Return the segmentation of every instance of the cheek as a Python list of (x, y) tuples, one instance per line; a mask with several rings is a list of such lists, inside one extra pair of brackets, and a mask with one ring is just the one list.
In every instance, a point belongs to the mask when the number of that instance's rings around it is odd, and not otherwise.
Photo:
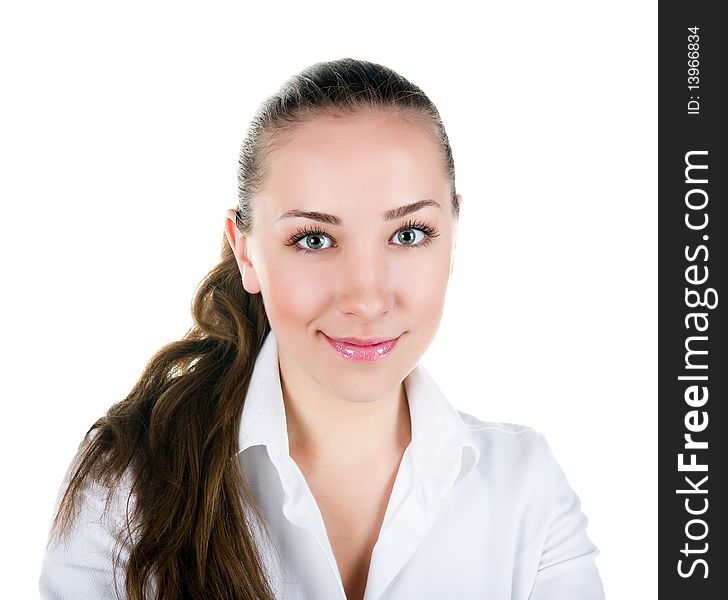
[[(402, 263), (393, 278), (399, 300), (402, 305), (421, 313), (436, 313), (441, 311), (449, 279), (450, 271), (449, 257), (432, 253), (426, 260), (414, 260)], [(418, 249), (411, 252), (419, 252)]]
[(321, 314), (330, 301), (330, 284), (331, 278), (325, 276), (320, 270), (309, 268), (302, 268), (299, 260), (282, 257), (271, 262), (266, 269), (266, 287), (263, 291), (266, 308), (271, 323), (276, 322), (280, 325), (293, 324), (300, 325), (312, 320)]

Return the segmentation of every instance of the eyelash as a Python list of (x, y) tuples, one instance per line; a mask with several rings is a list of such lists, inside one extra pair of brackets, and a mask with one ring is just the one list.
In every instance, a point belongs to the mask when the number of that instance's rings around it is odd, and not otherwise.
[[(402, 231), (410, 229), (415, 229), (421, 231), (426, 235), (420, 243), (415, 245), (403, 244), (394, 244), (405, 247), (416, 248), (428, 246), (434, 238), (440, 235), (437, 229), (421, 221), (415, 220), (409, 220), (391, 235), (395, 235)], [(310, 235), (326, 236), (332, 239), (330, 235), (322, 230), (309, 227), (305, 227), (299, 229), (291, 235), (285, 243), (288, 246), (294, 246), (294, 250), (309, 254), (320, 253), (330, 248), (322, 250), (310, 250), (296, 245), (300, 240)]]

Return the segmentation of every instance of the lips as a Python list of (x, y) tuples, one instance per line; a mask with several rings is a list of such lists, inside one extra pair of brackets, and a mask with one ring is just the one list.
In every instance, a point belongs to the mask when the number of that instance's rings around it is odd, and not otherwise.
[(341, 356), (346, 359), (356, 361), (373, 361), (378, 360), (388, 355), (394, 348), (401, 335), (394, 338), (372, 337), (374, 338), (354, 338), (350, 337), (338, 338), (332, 338), (324, 334), (331, 347)]
[(369, 346), (382, 343), (382, 342), (393, 341), (397, 337), (376, 337), (364, 339), (360, 338), (350, 337), (346, 337), (342, 338), (328, 338), (333, 341), (341, 343), (359, 346)]

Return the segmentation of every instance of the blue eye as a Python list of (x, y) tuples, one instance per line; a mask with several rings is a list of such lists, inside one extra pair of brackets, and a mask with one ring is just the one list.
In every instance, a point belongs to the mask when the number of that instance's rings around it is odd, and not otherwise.
[[(390, 240), (395, 239), (392, 245), (411, 248), (418, 248), (428, 246), (439, 233), (436, 229), (420, 221), (408, 221), (395, 232)], [(325, 231), (306, 227), (298, 230), (289, 237), (285, 244), (289, 246), (293, 246), (295, 250), (308, 254), (318, 253), (336, 246), (334, 241)], [(326, 244), (327, 239), (330, 243)]]
[(393, 237), (399, 241), (398, 245), (413, 246), (420, 245), (419, 242), (427, 237), (427, 235), (423, 230), (412, 227), (398, 230)]
[[(333, 242), (330, 246), (324, 246), (326, 240), (332, 241), (330, 237), (323, 232), (315, 231), (307, 233), (303, 232), (293, 243), (299, 248), (304, 251), (317, 251), (324, 250), (332, 246)], [(304, 246), (302, 247), (298, 245), (298, 242), (304, 242)]]

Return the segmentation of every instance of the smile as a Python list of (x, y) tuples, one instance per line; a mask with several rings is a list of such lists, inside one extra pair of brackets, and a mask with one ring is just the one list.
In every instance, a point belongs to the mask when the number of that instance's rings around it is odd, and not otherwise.
[(360, 340), (353, 338), (331, 338), (324, 333), (325, 338), (333, 349), (341, 356), (346, 359), (356, 361), (375, 361), (388, 355), (395, 346), (400, 336), (396, 338), (387, 340), (382, 340), (379, 338), (372, 340)]

